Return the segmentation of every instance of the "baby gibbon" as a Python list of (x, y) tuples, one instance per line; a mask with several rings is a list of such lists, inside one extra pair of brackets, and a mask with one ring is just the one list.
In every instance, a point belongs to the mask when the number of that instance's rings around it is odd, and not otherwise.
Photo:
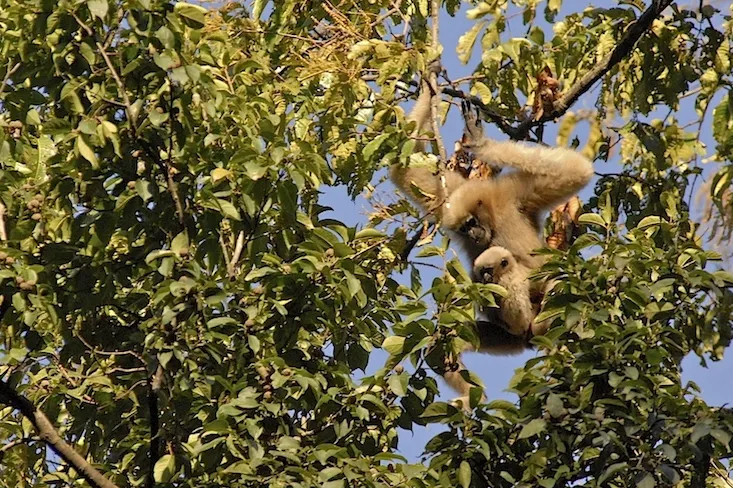
[[(535, 322), (545, 292), (552, 288), (551, 282), (545, 283), (533, 282), (527, 278), (532, 273), (532, 269), (518, 262), (508, 250), (499, 246), (493, 246), (482, 253), (476, 260), (473, 267), (473, 282), (498, 284), (506, 289), (508, 295), (500, 299), (498, 308), (480, 308), (479, 313), (489, 320), (478, 320), (475, 325), (480, 344), (478, 351), (493, 354), (516, 354), (531, 348), (529, 341), (533, 336), (545, 334), (550, 324), (549, 320)], [(462, 401), (464, 406), (468, 405), (468, 395), (472, 385), (465, 380), (461, 374), (465, 367), (459, 357), (457, 370), (444, 373), (444, 378), (449, 385), (462, 395), (457, 400)]]
[[(468, 179), (456, 171), (444, 171), (445, 187), (441, 184), (439, 175), (424, 167), (391, 166), (391, 177), (394, 183), (427, 211), (434, 211), (441, 223), (461, 245), (472, 262), (485, 250), (492, 246), (503, 246), (522, 264), (533, 268), (541, 264), (542, 259), (531, 255), (531, 251), (544, 246), (540, 236), (542, 213), (570, 198), (589, 182), (593, 174), (592, 163), (577, 152), (564, 148), (553, 148), (510, 141), (495, 141), (485, 137), (475, 112), (465, 109), (464, 114), (466, 125), (464, 147), (471, 150), (479, 159), (494, 166), (512, 168), (516, 170), (487, 180)], [(429, 127), (431, 92), (425, 85), (409, 117), (416, 122), (415, 134), (423, 132)], [(425, 195), (415, 195), (410, 186), (416, 185)]]
[[(508, 250), (499, 246), (493, 246), (482, 253), (474, 262), (473, 273), (473, 279), (477, 282), (498, 284), (507, 290), (507, 296), (500, 299), (499, 304), (499, 314), (509, 333), (515, 336), (528, 336), (543, 335), (549, 326), (546, 320), (537, 324), (534, 319), (538, 315), (543, 294), (533, 290), (533, 283), (529, 279), (532, 269), (518, 262)], [(485, 308), (480, 311), (486, 313)]]

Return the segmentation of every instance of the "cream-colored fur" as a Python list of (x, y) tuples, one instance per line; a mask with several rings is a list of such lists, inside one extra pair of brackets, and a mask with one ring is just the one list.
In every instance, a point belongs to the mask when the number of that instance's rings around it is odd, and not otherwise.
[[(528, 145), (511, 141), (497, 142), (485, 137), (475, 115), (467, 112), (465, 147), (470, 150), (484, 163), (510, 169), (490, 180), (468, 180), (456, 171), (444, 171), (445, 187), (441, 184), (439, 175), (426, 168), (395, 165), (391, 168), (391, 178), (398, 187), (427, 211), (435, 215), (454, 240), (458, 241), (473, 264), (489, 247), (496, 246), (503, 248), (516, 264), (515, 277), (508, 282), (511, 289), (500, 310), (483, 310), (486, 320), (479, 320), (474, 325), (480, 341), (479, 351), (494, 354), (516, 354), (531, 347), (528, 342), (528, 329), (535, 335), (544, 335), (549, 324), (533, 324), (537, 311), (532, 306), (530, 295), (535, 293), (525, 275), (543, 263), (542, 257), (532, 255), (532, 251), (543, 247), (544, 243), (540, 237), (543, 212), (568, 199), (588, 184), (593, 174), (592, 162), (570, 149)], [(416, 122), (414, 135), (429, 133), (431, 91), (423, 81), (422, 90), (409, 119)], [(460, 358), (458, 371), (445, 373), (444, 377), (451, 387), (458, 391), (465, 407), (471, 386), (459, 374), (465, 368)], [(427, 197), (412, 191), (412, 185), (418, 186)], [(415, 147), (423, 150), (422, 142)]]
[[(535, 331), (544, 333), (547, 329), (547, 325), (541, 323), (535, 324), (535, 318), (539, 312), (540, 304), (538, 299), (533, 302), (531, 287), (532, 283), (529, 279), (532, 269), (518, 262), (508, 250), (499, 246), (493, 246), (482, 253), (474, 262), (473, 273), (474, 281), (498, 284), (507, 290), (507, 296), (500, 299), (498, 304), (501, 318), (506, 325), (508, 332), (515, 336), (535, 335)], [(485, 309), (480, 311), (485, 314)]]
[[(445, 196), (438, 176), (426, 168), (393, 166), (391, 174), (394, 183), (427, 210), (435, 212), (444, 226), (462, 246), (471, 262), (482, 252), (493, 245), (503, 246), (521, 263), (534, 268), (543, 261), (530, 254), (532, 250), (544, 247), (540, 235), (543, 212), (573, 196), (589, 182), (593, 174), (592, 163), (577, 152), (563, 148), (551, 148), (508, 141), (500, 142), (485, 138), (479, 124), (468, 114), (467, 119), (467, 141), (463, 144), (484, 162), (500, 167), (515, 169), (488, 180), (468, 180), (456, 171), (445, 171), (446, 187)], [(429, 89), (423, 89), (410, 116), (416, 123), (416, 134), (426, 130), (429, 124), (431, 94)], [(472, 217), (478, 224), (472, 233), (461, 232), (461, 228)], [(413, 193), (412, 184), (436, 198), (431, 200)]]

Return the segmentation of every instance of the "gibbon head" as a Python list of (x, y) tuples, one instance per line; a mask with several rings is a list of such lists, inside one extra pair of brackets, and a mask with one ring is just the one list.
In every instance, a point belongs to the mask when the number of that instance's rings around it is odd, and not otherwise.
[(511, 272), (517, 264), (516, 260), (512, 254), (505, 248), (498, 246), (493, 246), (479, 255), (474, 262), (473, 271), (474, 281), (485, 283), (497, 283), (500, 278), (504, 275)]

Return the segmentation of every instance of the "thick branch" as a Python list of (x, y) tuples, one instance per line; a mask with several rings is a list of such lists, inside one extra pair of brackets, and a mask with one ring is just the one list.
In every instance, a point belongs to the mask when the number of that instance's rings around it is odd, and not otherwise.
[(587, 73), (560, 98), (554, 102), (552, 110), (544, 114), (538, 121), (529, 116), (515, 128), (516, 134), (511, 136), (515, 139), (524, 139), (531, 128), (548, 121), (556, 119), (561, 116), (585, 93), (599, 80), (624, 58), (630, 54), (641, 37), (649, 28), (654, 20), (671, 4), (673, 0), (653, 0), (651, 6), (632, 24), (627, 29), (612, 52), (605, 56), (597, 66)]
[(49, 420), (42, 411), (36, 408), (33, 404), (4, 381), (0, 381), (0, 402), (16, 409), (32, 423), (39, 437), (43, 441), (62, 459), (76, 470), (93, 488), (118, 488), (116, 484), (111, 482), (61, 438)]

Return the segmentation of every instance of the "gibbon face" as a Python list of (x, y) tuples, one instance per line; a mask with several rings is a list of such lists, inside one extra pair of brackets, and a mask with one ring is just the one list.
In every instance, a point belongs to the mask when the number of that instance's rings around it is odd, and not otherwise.
[(470, 215), (457, 231), (461, 234), (467, 237), (478, 246), (486, 247), (490, 245), (493, 234), (490, 227), (481, 225), (480, 221), (475, 216)]
[(493, 225), (494, 220), (491, 210), (491, 202), (476, 196), (490, 192), (494, 186), (488, 182), (470, 182), (450, 196), (450, 208), (444, 217), (445, 223), (456, 232), (469, 239), (476, 247), (489, 248), (494, 238)]
[(474, 276), (474, 280), (484, 283), (497, 283), (502, 276), (512, 271), (516, 265), (516, 261), (512, 254), (505, 248), (499, 246), (495, 246), (488, 249), (479, 256), (474, 263), (473, 272)]

